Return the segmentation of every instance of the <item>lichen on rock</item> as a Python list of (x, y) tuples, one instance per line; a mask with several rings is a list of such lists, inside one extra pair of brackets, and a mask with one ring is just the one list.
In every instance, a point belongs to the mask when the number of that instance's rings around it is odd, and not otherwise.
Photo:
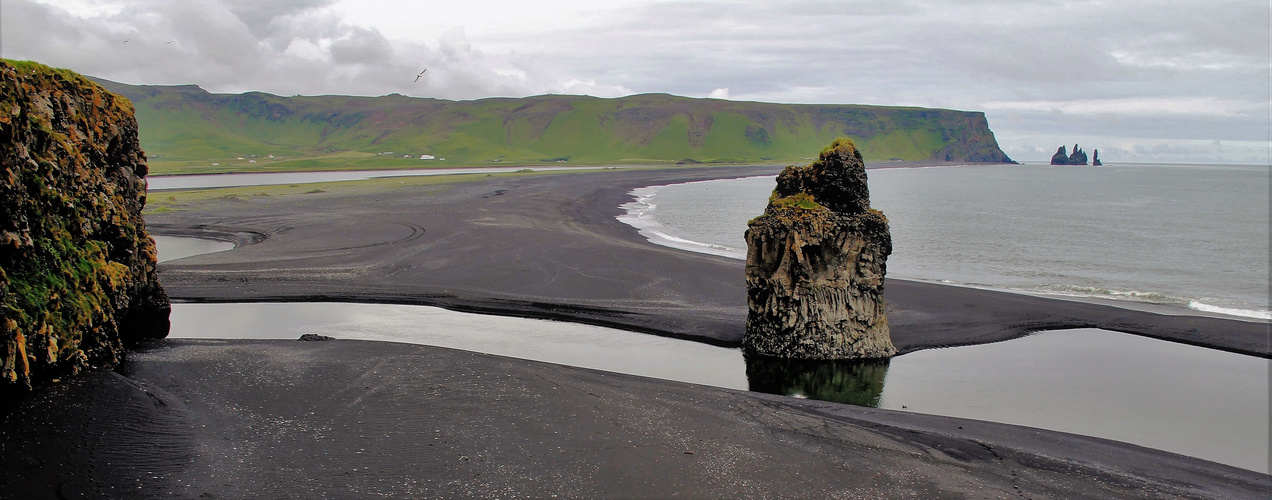
[(146, 338), (162, 338), (168, 334), (170, 304), (156, 276), (156, 251), (153, 239), (146, 233), (141, 214), (146, 198), (146, 158), (138, 144), (137, 125), (130, 102), (73, 73), (30, 62), (0, 60), (0, 223), (0, 387), (26, 386), (93, 366), (114, 366), (122, 361), (124, 346)]
[(746, 275), (749, 308), (743, 345), (747, 353), (786, 358), (819, 359), (886, 358), (896, 353), (890, 337), (882, 294), (887, 257), (892, 251), (888, 221), (881, 212), (870, 208), (867, 178), (862, 157), (852, 141), (843, 137), (821, 152), (819, 159), (805, 167), (789, 166), (781, 173), (764, 214), (750, 221), (746, 236), (748, 244)]

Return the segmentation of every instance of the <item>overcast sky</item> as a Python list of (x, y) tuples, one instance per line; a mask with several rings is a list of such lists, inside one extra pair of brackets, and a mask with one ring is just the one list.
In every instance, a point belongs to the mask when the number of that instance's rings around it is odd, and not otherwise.
[(906, 105), (985, 111), (1001, 146), (1012, 158), (1025, 161), (1047, 159), (1061, 143), (1099, 150), (1106, 161), (1269, 163), (1269, 1), (1064, 0), (716, 1), (547, 0), (536, 2), (487, 0), (409, 1), (373, 0), (0, 0), (0, 56), (26, 59), (131, 84), (197, 84), (213, 92), (263, 91), (282, 95), (307, 94), (405, 95), (454, 99), (565, 93), (609, 97), (648, 92), (771, 102)]

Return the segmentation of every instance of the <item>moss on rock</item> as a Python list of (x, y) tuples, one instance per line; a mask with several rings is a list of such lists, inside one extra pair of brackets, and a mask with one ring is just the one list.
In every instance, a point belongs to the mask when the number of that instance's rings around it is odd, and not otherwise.
[(146, 233), (141, 213), (146, 197), (146, 159), (138, 144), (137, 125), (130, 102), (74, 73), (26, 61), (0, 60), (0, 208), (5, 216), (0, 219), (0, 385), (26, 386), (93, 366), (114, 366), (122, 361), (124, 345), (146, 338), (166, 337), (170, 304), (156, 277), (155, 241)]

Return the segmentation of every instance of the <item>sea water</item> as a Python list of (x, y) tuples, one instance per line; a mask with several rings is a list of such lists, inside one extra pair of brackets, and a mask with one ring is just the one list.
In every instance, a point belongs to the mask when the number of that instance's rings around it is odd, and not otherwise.
[[(884, 212), (890, 223), (895, 251), (887, 263), (889, 276), (1060, 296), (1096, 298), (1159, 304), (1253, 319), (1268, 319), (1269, 168), (1265, 166), (1116, 164), (1107, 166), (965, 165), (913, 168), (881, 168), (868, 170), (872, 205)], [(631, 192), (637, 200), (624, 206), (628, 213), (620, 219), (636, 227), (654, 243), (695, 251), (745, 259), (745, 222), (761, 213), (775, 184), (772, 176), (645, 187)]]

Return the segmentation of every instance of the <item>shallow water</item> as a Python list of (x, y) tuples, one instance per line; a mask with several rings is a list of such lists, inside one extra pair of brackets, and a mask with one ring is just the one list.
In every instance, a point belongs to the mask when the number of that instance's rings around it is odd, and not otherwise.
[[(1120, 165), (1101, 167), (1026, 165), (980, 165), (869, 170), (872, 205), (888, 215), (895, 249), (888, 262), (888, 276), (1055, 295), (1143, 302), (1257, 319), (1272, 318), (1268, 304), (1269, 170), (1266, 166), (1152, 165)], [(762, 213), (774, 183), (772, 176), (648, 187), (635, 190), (636, 202), (624, 206), (629, 213), (619, 219), (635, 226), (657, 244), (744, 259), (746, 221)]]
[(217, 240), (186, 237), (179, 237), (152, 235), (156, 243), (158, 258), (158, 262), (164, 262), (192, 256), (229, 250), (235, 247), (233, 243)]
[(599, 327), (550, 321), (471, 314), (420, 306), (329, 303), (177, 304), (173, 305), (171, 338), (292, 339), (310, 333), (340, 338), (425, 344), (677, 381), (890, 408), (1011, 423), (1109, 438), (1256, 470), (1268, 471), (1268, 360), (1093, 329), (1048, 332), (997, 344), (922, 351), (894, 358), (889, 362), (794, 362), (759, 358), (745, 359), (739, 350)]
[[(1045, 332), (1001, 343), (919, 351), (884, 361), (852, 362), (805, 362), (778, 387), (770, 376), (763, 391), (918, 412), (1010, 423), (1130, 442), (1265, 472), (1269, 471), (1269, 360), (1097, 329), (1074, 329)], [(748, 372), (755, 370), (748, 361)]]

